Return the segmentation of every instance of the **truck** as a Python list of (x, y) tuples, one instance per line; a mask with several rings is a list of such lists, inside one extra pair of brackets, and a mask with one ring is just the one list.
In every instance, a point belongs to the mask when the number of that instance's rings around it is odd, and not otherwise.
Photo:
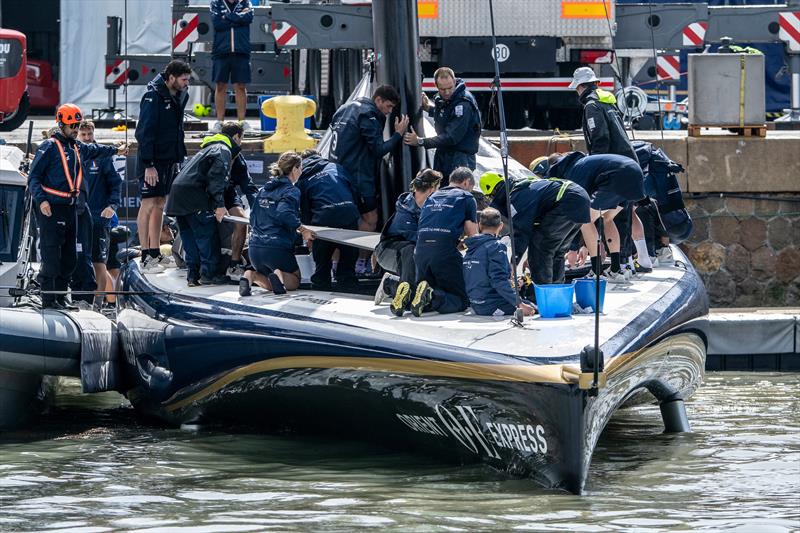
[(30, 107), (27, 80), (27, 65), (26, 36), (18, 31), (0, 28), (0, 131), (12, 131), (22, 124), (27, 117)]
[[(678, 86), (685, 83), (685, 57), (688, 52), (702, 52), (726, 35), (741, 43), (765, 43), (773, 60), (767, 63), (783, 66), (791, 44), (783, 37), (781, 17), (799, 10), (784, 4), (753, 6), (713, 6), (706, 2), (631, 4), (606, 0), (495, 0), (494, 13), (498, 44), (496, 50), (491, 46), (488, 0), (417, 0), (423, 90), (436, 90), (431, 77), (436, 67), (446, 65), (454, 69), (475, 95), (487, 129), (497, 129), (496, 116), (492, 108), (493, 53), (499, 57), (507, 101), (509, 128), (559, 129), (570, 130), (579, 127), (581, 110), (574, 92), (568, 88), (572, 73), (579, 66), (592, 65), (598, 73), (601, 87), (610, 90), (638, 86), (650, 90), (672, 86), (673, 102)], [(257, 101), (258, 93), (311, 95), (318, 103), (314, 127), (325, 128), (336, 109), (346, 100), (370, 62), (373, 40), (370, 2), (283, 2), (257, 6), (251, 30), (253, 82), (250, 86), (251, 106)], [(208, 6), (189, 6), (178, 0), (173, 3), (172, 55), (121, 55), (119, 18), (109, 17), (106, 87), (113, 92), (125, 83), (144, 84), (173, 56), (189, 60), (199, 80), (210, 87), (212, 28)], [(788, 103), (789, 69), (782, 66), (774, 75), (786, 78), (767, 85), (772, 109)], [(620, 98), (631, 109), (636, 107), (626, 91)]]

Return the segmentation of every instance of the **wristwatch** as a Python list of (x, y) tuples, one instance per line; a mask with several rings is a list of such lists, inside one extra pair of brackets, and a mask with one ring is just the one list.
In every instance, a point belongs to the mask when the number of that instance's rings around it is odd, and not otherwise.
[(418, 146), (424, 146), (424, 138), (418, 136), (417, 141)]

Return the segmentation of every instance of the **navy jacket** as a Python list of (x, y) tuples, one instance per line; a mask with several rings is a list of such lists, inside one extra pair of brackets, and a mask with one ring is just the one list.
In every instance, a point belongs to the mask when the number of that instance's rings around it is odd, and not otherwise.
[(645, 197), (644, 186), (644, 177), (637, 160), (631, 159), (625, 156), (613, 154), (608, 154), (584, 156), (581, 152), (574, 152), (567, 155), (550, 168), (549, 175), (555, 177), (566, 178), (580, 185), (589, 195), (591, 199), (591, 206), (596, 209), (609, 209), (626, 201), (636, 201)]
[(477, 222), (477, 204), (473, 195), (465, 190), (452, 186), (448, 186), (438, 190), (428, 197), (421, 210), (418, 227), (418, 242), (447, 244), (455, 246), (464, 231), (465, 221)]
[[(438, 93), (434, 99), (435, 107), (433, 113), (434, 124), (437, 136), (424, 139), (424, 148), (436, 148), (436, 160), (445, 159), (453, 152), (459, 152), (471, 155), (475, 155), (478, 151), (481, 128), (481, 116), (475, 98), (466, 88), (464, 81), (456, 78), (456, 86), (450, 100), (444, 100)], [(435, 162), (433, 167), (440, 170)]]
[(300, 192), (285, 175), (269, 180), (259, 191), (250, 215), (251, 232), (249, 246), (274, 247), (288, 249), (293, 249), (297, 235), (296, 231), (301, 226), (300, 213)]
[(235, 144), (230, 138), (223, 134), (218, 134), (207, 138), (203, 142), (201, 151), (194, 155), (174, 179), (165, 207), (165, 214), (172, 216), (182, 216), (200, 212), (208, 212), (220, 207), (224, 207), (224, 193), (227, 182), (227, 177), (231, 167), (231, 146)]
[(241, 147), (233, 143), (231, 150), (232, 161), (229, 179), (224, 192), (225, 206), (234, 204), (238, 195), (236, 188), (247, 198), (248, 204), (251, 208), (255, 203), (256, 194), (258, 193), (258, 188), (253, 181), (248, 169), (247, 162), (244, 158), (241, 152)]
[[(251, 50), (250, 37), (250, 28), (254, 15), (250, 0), (237, 0), (230, 4), (225, 0), (212, 0), (210, 4), (211, 17), (214, 30), (214, 41), (212, 51), (212, 57), (229, 54), (235, 54), (250, 55)], [(250, 9), (248, 13), (242, 14), (245, 9)]]
[(421, 210), (416, 201), (413, 192), (405, 192), (398, 197), (395, 207), (395, 212), (385, 232), (385, 236), (389, 238), (397, 238), (416, 243), (417, 238), (419, 218)]
[(357, 184), (367, 180), (375, 180), (378, 173), (380, 159), (400, 144), (402, 137), (397, 131), (384, 143), (383, 135), (386, 119), (370, 98), (362, 97), (340, 107), (333, 117), (331, 125), (333, 136), (330, 160), (343, 166)]
[(169, 92), (162, 74), (158, 74), (147, 86), (147, 90), (141, 99), (139, 121), (134, 134), (138, 144), (137, 159), (147, 167), (155, 165), (155, 161), (162, 161), (175, 163), (183, 161), (187, 153), (184, 142), (183, 117), (184, 109), (188, 100), (188, 92), (184, 91), (173, 96)]
[(94, 222), (104, 222), (109, 226), (112, 219), (104, 219), (100, 215), (105, 208), (110, 206), (116, 211), (120, 203), (122, 180), (115, 168), (112, 156), (82, 162), (84, 177), (87, 193), (87, 204)]
[(319, 156), (312, 156), (303, 160), (301, 175), (296, 185), (301, 194), (301, 217), (302, 223), (339, 228), (353, 228), (357, 226), (360, 215), (356, 203), (356, 194), (349, 176), (344, 168)]
[(586, 90), (580, 95), (579, 100), (584, 107), (583, 118), (583, 132), (589, 155), (602, 154), (619, 154), (630, 158), (638, 162), (636, 154), (628, 138), (621, 115), (617, 109), (615, 96), (609, 92), (594, 87)]
[(517, 299), (510, 282), (511, 270), (506, 247), (502, 242), (493, 235), (485, 234), (478, 234), (465, 239), (467, 249), (463, 262), (465, 284), (471, 307), (476, 314), (483, 315), (492, 315), (497, 308), (517, 307)]
[[(70, 189), (64, 171), (60, 155), (54, 139), (58, 139), (62, 145), (67, 163), (74, 185), (78, 186), (76, 182), (80, 170), (77, 162), (76, 151), (77, 149), (82, 162), (100, 158), (110, 157), (117, 153), (116, 147), (93, 144), (86, 144), (67, 138), (57, 132), (53, 137), (44, 141), (39, 147), (32, 162), (28, 178), (28, 187), (37, 206), (46, 201), (54, 205), (68, 205), (77, 203), (76, 196), (66, 198), (46, 192), (42, 187), (46, 187), (60, 191), (69, 193)], [(87, 193), (87, 176), (84, 174), (80, 188), (83, 194)]]

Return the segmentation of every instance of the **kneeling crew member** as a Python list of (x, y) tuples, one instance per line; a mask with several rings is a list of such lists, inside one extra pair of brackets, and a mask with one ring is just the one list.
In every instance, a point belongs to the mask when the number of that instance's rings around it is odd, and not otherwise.
[[(402, 193), (396, 201), (395, 212), (385, 225), (381, 235), (381, 239), (375, 251), (378, 264), (387, 271), (380, 283), (375, 296), (375, 305), (380, 305), (385, 298), (392, 297), (391, 310), (396, 316), (402, 316), (411, 298), (416, 279), (416, 267), (414, 261), (414, 250), (416, 245), (418, 224), (421, 209), (428, 197), (438, 190), (442, 177), (441, 173), (430, 169), (426, 169), (419, 172), (411, 183), (411, 191)], [(398, 285), (404, 283), (405, 295), (397, 291)]]
[[(512, 187), (511, 200), (514, 228), (514, 251), (519, 262), (527, 250), (532, 281), (539, 285), (565, 282), (565, 256), (573, 240), (579, 233), (583, 224), (590, 221), (590, 199), (585, 190), (573, 182), (554, 178), (525, 180), (518, 182)], [(498, 209), (505, 217), (507, 205), (505, 180), (495, 173), (487, 173), (482, 176), (480, 185), (485, 194), (493, 196), (491, 207)]]
[(597, 231), (593, 224), (602, 215), (607, 245), (611, 261), (611, 268), (602, 273), (613, 283), (628, 283), (627, 277), (621, 268), (620, 259), (620, 237), (613, 220), (617, 213), (629, 202), (635, 202), (645, 197), (644, 186), (644, 177), (638, 162), (625, 156), (613, 154), (604, 154), (587, 156), (580, 152), (573, 152), (566, 155), (554, 154), (551, 158), (549, 176), (569, 179), (585, 189), (591, 200), (590, 223), (582, 225), (581, 230), (591, 258), (593, 272), (599, 272), (602, 266), (597, 247)]
[(240, 281), (239, 292), (241, 296), (250, 296), (252, 282), (276, 294), (284, 294), (299, 287), (300, 281), (300, 269), (295, 257), (294, 250), (298, 229), (302, 232), (305, 239), (312, 240), (311, 232), (301, 227), (300, 212), (300, 190), (294, 186), (301, 175), (302, 163), (301, 156), (295, 152), (291, 151), (282, 154), (270, 168), (271, 178), (259, 191), (250, 214), (251, 231), (249, 243), (250, 260), (255, 270), (247, 270)]
[(226, 122), (222, 127), (222, 133), (211, 136), (203, 144), (203, 148), (187, 163), (174, 180), (166, 205), (165, 214), (176, 217), (183, 246), (188, 271), (187, 282), (189, 286), (224, 284), (230, 279), (219, 274), (220, 246), (218, 223), (228, 214), (224, 204), (224, 193), (231, 166), (233, 147), (242, 144), (243, 127), (237, 122)]
[(479, 234), (469, 237), (465, 241), (467, 251), (463, 260), (463, 270), (466, 287), (472, 309), (478, 315), (489, 316), (497, 314), (512, 315), (519, 306), (525, 316), (532, 316), (535, 311), (532, 305), (521, 302), (517, 304), (518, 298), (511, 283), (511, 270), (506, 246), (497, 238), (503, 226), (500, 212), (493, 208), (486, 208), (480, 213)]
[[(302, 155), (302, 172), (296, 185), (301, 195), (301, 220), (303, 224), (355, 230), (358, 226), (360, 215), (356, 202), (357, 192), (346, 170), (340, 165), (331, 162), (323, 158), (314, 150), (307, 150)], [(358, 249), (349, 246), (318, 240), (312, 244), (312, 254), (315, 265), (315, 273), (311, 276), (312, 288), (320, 290), (330, 290), (332, 282), (331, 275), (333, 254), (338, 248), (339, 256), (336, 272), (337, 286), (346, 289), (356, 286), (355, 266), (358, 255)]]
[(428, 309), (442, 313), (451, 313), (464, 311), (469, 305), (463, 274), (462, 257), (457, 248), (461, 235), (471, 236), (477, 234), (477, 205), (472, 192), (475, 181), (471, 170), (465, 167), (458, 167), (450, 176), (450, 185), (435, 192), (425, 201), (420, 214), (417, 241), (414, 258), (417, 269), (417, 288), (411, 304), (412, 313), (419, 317)]
[[(259, 189), (254, 183), (249, 172), (246, 161), (243, 156), (239, 145), (234, 145), (231, 150), (233, 159), (231, 165), (230, 176), (224, 192), (225, 207), (229, 215), (246, 218), (242, 196), (247, 197), (248, 205), (252, 206), (255, 202), (255, 197)], [(242, 254), (247, 234), (247, 226), (243, 224), (233, 224), (233, 231), (231, 237), (231, 258), (227, 274), (237, 281), (245, 273), (245, 263)], [(205, 137), (203, 144), (214, 137)], [(241, 196), (237, 191), (238, 186)]]
[(87, 144), (76, 141), (82, 116), (80, 109), (75, 104), (63, 104), (57, 109), (56, 118), (59, 130), (49, 139), (44, 141), (37, 151), (28, 176), (28, 187), (37, 208), (35, 212), (40, 237), (41, 266), (37, 279), (43, 291), (64, 291), (64, 295), (42, 294), (42, 307), (62, 309), (72, 307), (66, 293), (70, 278), (76, 265), (77, 223), (76, 205), (78, 197), (84, 187), (81, 160), (89, 160), (127, 153), (127, 147), (124, 143), (117, 147)]
[(434, 79), (438, 92), (431, 106), (427, 97), (423, 95), (423, 104), (432, 114), (437, 135), (429, 138), (420, 137), (412, 130), (404, 135), (405, 144), (418, 145), (427, 149), (436, 148), (433, 168), (442, 173), (445, 178), (441, 186), (446, 186), (451, 172), (458, 167), (476, 168), (476, 155), (478, 151), (481, 131), (481, 117), (475, 98), (467, 89), (463, 80), (455, 77), (453, 70), (447, 67), (441, 67), (434, 72)]

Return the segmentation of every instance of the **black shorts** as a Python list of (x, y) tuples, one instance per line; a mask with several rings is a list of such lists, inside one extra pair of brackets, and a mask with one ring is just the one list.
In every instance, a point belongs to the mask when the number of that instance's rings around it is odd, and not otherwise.
[(264, 275), (268, 275), (275, 270), (280, 270), (287, 273), (294, 273), (299, 271), (300, 269), (295, 257), (293, 250), (289, 249), (273, 247), (253, 246), (249, 246), (249, 255), (250, 261), (257, 271)]
[(108, 225), (108, 219), (103, 219), (101, 220), (93, 220), (92, 231), (92, 253), (91, 259), (93, 263), (107, 263), (110, 245), (110, 229)]
[(177, 164), (172, 162), (160, 161), (155, 161), (155, 167), (158, 173), (158, 182), (152, 187), (146, 184), (144, 180), (145, 166), (141, 161), (137, 160), (137, 176), (139, 184), (140, 195), (142, 199), (161, 197), (165, 197), (169, 192), (172, 183), (177, 173)]
[(212, 71), (212, 81), (216, 83), (239, 83), (246, 84), (251, 82), (251, 74), (250, 57), (246, 55), (234, 54), (227, 54), (213, 58)]
[(359, 213), (364, 214), (377, 209), (377, 194), (375, 184), (375, 180), (370, 178), (362, 179), (357, 183), (357, 187), (360, 196), (358, 204)]
[(121, 269), (121, 264), (117, 256), (119, 252), (119, 243), (112, 242), (109, 246), (108, 254), (107, 255), (106, 267), (108, 270)]
[(239, 207), (243, 209), (244, 205), (241, 198), (239, 194), (237, 194), (235, 188), (226, 188), (223, 194), (224, 198), (224, 204), (226, 209), (230, 210), (235, 207)]

